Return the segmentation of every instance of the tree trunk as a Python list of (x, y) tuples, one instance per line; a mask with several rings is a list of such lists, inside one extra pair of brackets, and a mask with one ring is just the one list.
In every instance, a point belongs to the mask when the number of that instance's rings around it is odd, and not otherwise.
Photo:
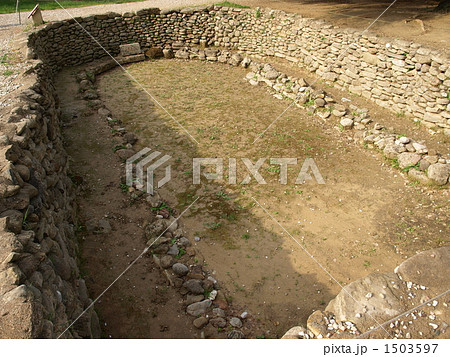
[(439, 12), (443, 12), (445, 13), (450, 11), (450, 0), (441, 0), (437, 6), (437, 7), (433, 10)]

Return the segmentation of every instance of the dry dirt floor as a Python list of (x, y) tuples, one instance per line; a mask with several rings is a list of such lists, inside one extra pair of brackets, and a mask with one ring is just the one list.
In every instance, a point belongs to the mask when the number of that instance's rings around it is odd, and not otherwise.
[[(243, 80), (247, 70), (217, 63), (189, 62), (178, 60), (159, 60), (128, 65), (127, 69), (196, 140), (198, 144), (149, 98), (148, 94), (118, 68), (101, 76), (97, 82), (102, 100), (126, 129), (139, 136), (137, 149), (147, 147), (171, 156), (172, 180), (158, 190), (169, 207), (179, 214), (196, 198), (201, 197), (180, 221), (192, 243), (197, 235), (201, 240), (193, 244), (225, 289), (233, 306), (241, 311), (248, 311), (255, 321), (249, 336), (280, 337), (289, 327), (304, 323), (313, 309), (322, 308), (340, 291), (340, 287), (373, 271), (390, 272), (403, 260), (421, 250), (448, 244), (449, 207), (447, 190), (419, 187), (409, 182), (378, 153), (356, 145), (334, 128), (335, 123), (321, 121), (298, 108), (292, 108), (253, 145), (254, 140), (290, 103), (276, 99), (263, 87), (253, 87)], [(83, 233), (83, 262), (92, 296), (100, 293), (145, 246), (142, 228), (151, 212), (147, 206), (134, 203), (121, 190), (120, 177), (124, 175), (124, 165), (113, 154), (113, 147), (119, 143), (119, 136), (100, 120), (93, 109), (80, 109), (75, 87), (67, 86), (74, 77), (67, 70), (60, 78), (61, 103), (64, 111), (68, 150), (73, 160), (72, 171), (81, 177), (83, 196), (80, 200), (80, 211), (84, 219), (108, 217), (114, 229), (109, 236)], [(175, 292), (167, 288), (150, 260), (145, 258), (105, 295), (97, 308), (105, 324), (105, 333), (114, 337), (198, 337), (182, 308)], [(203, 180), (199, 186), (192, 183), (192, 160), (197, 157), (224, 159), (225, 175), (221, 182)], [(325, 186), (312, 181), (298, 186), (294, 182), (305, 158), (313, 158), (325, 180)], [(252, 179), (248, 185), (240, 184), (247, 174), (241, 159), (268, 158), (259, 171), (267, 183), (261, 186)], [(409, 130), (411, 121), (379, 110), (371, 115), (375, 121), (388, 125), (394, 122), (399, 130)], [(287, 186), (279, 183), (279, 166), (269, 164), (269, 158), (297, 158), (300, 164), (289, 166)], [(448, 147), (441, 137), (431, 135), (419, 127), (414, 138), (422, 132), (429, 146)], [(237, 159), (237, 185), (228, 184), (228, 158)], [(279, 62), (289, 74), (297, 70)], [(225, 337), (217, 332), (209, 331), (209, 337)]]

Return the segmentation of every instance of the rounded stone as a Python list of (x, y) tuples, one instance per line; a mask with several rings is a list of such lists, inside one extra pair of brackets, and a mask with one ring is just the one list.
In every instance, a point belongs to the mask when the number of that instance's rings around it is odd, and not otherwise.
[(188, 267), (185, 265), (181, 263), (175, 263), (172, 267), (173, 271), (176, 275), (181, 277), (182, 276), (186, 276), (189, 271)]
[(235, 317), (232, 317), (230, 320), (230, 325), (236, 328), (241, 328), (242, 326), (242, 322), (239, 318)]

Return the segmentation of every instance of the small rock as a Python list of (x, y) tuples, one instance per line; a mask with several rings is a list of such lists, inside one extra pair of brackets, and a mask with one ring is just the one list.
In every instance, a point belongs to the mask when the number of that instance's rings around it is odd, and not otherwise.
[(246, 319), (248, 316), (248, 312), (244, 312), (240, 315), (241, 319)]
[(426, 146), (422, 144), (416, 143), (416, 142), (412, 144), (416, 151), (416, 152), (421, 153), (422, 153), (426, 154), (428, 151)]
[(174, 53), (172, 49), (164, 49), (163, 52), (164, 58), (169, 59), (175, 58), (174, 57)]
[(198, 329), (200, 329), (207, 325), (208, 324), (208, 320), (207, 318), (203, 316), (198, 318), (193, 321), (193, 325)]
[(190, 305), (194, 303), (199, 302), (205, 299), (203, 295), (194, 295), (188, 294), (187, 297), (187, 302), (186, 300), (187, 305)]
[(179, 263), (175, 263), (172, 267), (173, 272), (178, 276), (181, 277), (186, 275), (189, 271), (188, 267), (186, 265)]
[(206, 313), (207, 309), (212, 305), (212, 301), (208, 300), (204, 300), (204, 301), (194, 303), (187, 306), (187, 310), (186, 310), (189, 315), (197, 317)]
[(195, 238), (194, 236), (194, 241), (197, 242), (198, 242), (202, 239), (200, 237), (196, 236)]
[(437, 164), (433, 164), (428, 167), (428, 177), (440, 185), (445, 185), (447, 182), (449, 178), (450, 172), (450, 164), (446, 164), (436, 163)]
[(214, 308), (213, 311), (213, 315), (219, 317), (225, 317), (226, 315), (225, 316), (225, 311), (220, 308)]
[(398, 159), (399, 167), (402, 169), (409, 167), (415, 166), (421, 159), (421, 155), (414, 153), (407, 152), (403, 152), (398, 155)]
[(241, 328), (242, 326), (242, 322), (239, 318), (235, 317), (232, 317), (230, 320), (230, 325), (236, 328)]
[(242, 331), (236, 330), (231, 330), (227, 336), (228, 339), (244, 339), (245, 337), (245, 336)]
[(177, 242), (180, 247), (187, 247), (191, 245), (191, 242), (189, 241), (190, 240), (184, 237), (182, 237), (177, 241), (179, 242)]
[(175, 244), (171, 246), (167, 253), (168, 255), (177, 256), (179, 253), (179, 249), (177, 245)]
[(133, 145), (137, 142), (137, 138), (135, 134), (130, 132), (128, 132), (124, 135), (123, 139), (124, 138), (125, 143), (129, 143), (129, 144)]
[(151, 59), (155, 59), (159, 58), (164, 57), (164, 53), (162, 49), (157, 47), (151, 47), (150, 49), (145, 52), (145, 56)]
[(172, 256), (168, 255), (164, 255), (160, 260), (160, 264), (163, 269), (167, 269), (171, 267), (172, 267), (173, 263), (174, 265), (174, 260)]
[(352, 119), (347, 118), (343, 118), (340, 122), (340, 123), (344, 128), (345, 129), (350, 129), (352, 128), (354, 123)]
[(337, 117), (343, 117), (346, 113), (345, 111), (341, 111), (334, 109), (332, 112), (333, 115)]
[(324, 99), (320, 98), (317, 98), (315, 101), (315, 105), (318, 107), (324, 107), (326, 103)]
[(211, 325), (217, 328), (224, 328), (228, 325), (227, 324), (225, 319), (221, 317), (217, 317), (210, 320)]
[(408, 144), (410, 141), (411, 140), (407, 137), (403, 136), (404, 137), (401, 137), (398, 139), (400, 143), (404, 144)]
[(303, 339), (308, 338), (306, 329), (300, 326), (296, 326), (287, 331), (281, 338), (282, 339)]
[(204, 292), (204, 288), (203, 288), (200, 280), (196, 279), (190, 279), (183, 284), (183, 288), (184, 287), (192, 293), (198, 295), (203, 294)]

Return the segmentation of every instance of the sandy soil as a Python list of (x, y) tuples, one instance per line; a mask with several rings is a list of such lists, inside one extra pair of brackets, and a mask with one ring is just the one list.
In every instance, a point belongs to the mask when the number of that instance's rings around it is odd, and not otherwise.
[[(286, 106), (286, 102), (275, 100), (263, 87), (251, 88), (241, 79), (246, 75), (243, 69), (209, 63), (182, 62), (175, 60), (141, 63), (129, 66), (128, 70), (188, 129), (199, 142), (198, 146), (169, 118), (149, 101), (148, 96), (117, 69), (100, 78), (101, 97), (116, 117), (140, 137), (140, 146), (146, 146), (172, 156), (172, 181), (158, 191), (171, 207), (180, 211), (196, 197), (202, 198), (183, 220), (190, 239), (198, 235), (203, 239), (195, 245), (205, 258), (206, 264), (214, 269), (218, 278), (230, 292), (234, 302), (247, 308), (259, 320), (261, 332), (271, 337), (278, 337), (293, 324), (303, 323), (313, 310), (324, 306), (341, 288), (253, 201), (252, 196), (309, 251), (343, 285), (373, 271), (391, 271), (402, 260), (417, 251), (446, 243), (446, 199), (440, 192), (426, 191), (410, 186), (400, 174), (381, 161), (381, 157), (351, 144), (330, 127), (297, 109), (290, 110), (282, 121), (252, 147), (251, 142)], [(290, 173), (291, 184), (284, 186), (277, 182), (278, 173), (265, 164), (261, 171), (268, 181), (267, 185), (229, 185), (225, 182), (192, 185), (192, 157), (256, 158), (263, 157), (314, 157), (327, 183), (323, 186), (315, 184), (292, 185), (296, 172)], [(247, 172), (238, 166), (238, 183)]]

